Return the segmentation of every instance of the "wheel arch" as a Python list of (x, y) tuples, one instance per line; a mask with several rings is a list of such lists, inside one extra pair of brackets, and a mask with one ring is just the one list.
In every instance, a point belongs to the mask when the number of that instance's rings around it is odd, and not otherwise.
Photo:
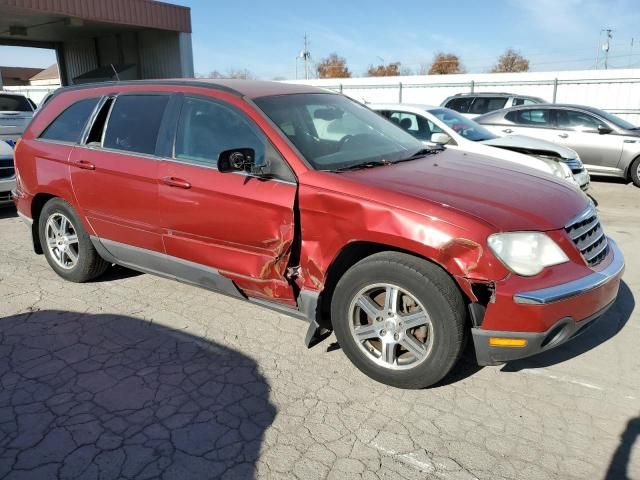
[(472, 301), (466, 291), (461, 287), (460, 283), (452, 273), (443, 265), (432, 258), (393, 245), (368, 241), (353, 241), (344, 246), (337, 254), (329, 265), (325, 279), (324, 285), (319, 295), (317, 309), (320, 325), (326, 328), (331, 328), (332, 323), (331, 316), (331, 304), (338, 282), (347, 271), (357, 263), (375, 254), (383, 252), (399, 252), (417, 258), (435, 265), (441, 268), (453, 281), (457, 287), (466, 303), (470, 303)]

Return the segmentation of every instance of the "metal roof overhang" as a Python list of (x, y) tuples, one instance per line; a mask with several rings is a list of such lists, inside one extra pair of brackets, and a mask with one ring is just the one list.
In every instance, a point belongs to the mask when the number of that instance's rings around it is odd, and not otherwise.
[(149, 0), (0, 0), (0, 43), (27, 46), (43, 46), (84, 37), (90, 37), (125, 30), (156, 29), (190, 33), (191, 29), (190, 8)]

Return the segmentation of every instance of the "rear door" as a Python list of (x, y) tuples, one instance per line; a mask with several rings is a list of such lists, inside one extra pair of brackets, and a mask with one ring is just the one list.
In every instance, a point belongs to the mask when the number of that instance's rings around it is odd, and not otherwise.
[[(155, 154), (163, 116), (170, 99), (170, 94), (134, 93), (104, 98), (91, 128), (80, 145), (75, 148), (70, 157), (72, 184), (79, 208), (99, 238), (121, 244), (159, 252), (163, 251), (162, 241), (158, 225), (159, 219), (157, 206), (157, 178), (159, 162)], [(130, 259), (115, 255), (119, 259), (135, 263)]]
[(554, 141), (575, 150), (580, 156), (583, 163), (588, 170), (606, 172), (616, 170), (623, 150), (624, 140), (622, 136), (609, 133), (600, 133), (598, 129), (600, 126), (607, 127), (605, 123), (591, 114), (577, 110), (565, 109), (556, 109), (557, 136)]
[(547, 108), (528, 109), (514, 110), (506, 113), (504, 118), (507, 122), (498, 128), (492, 129), (502, 135), (511, 135), (513, 134), (524, 135), (551, 141), (556, 141), (557, 137), (552, 111)]
[[(294, 237), (294, 208), (297, 186), (291, 170), (250, 115), (250, 111), (243, 101), (237, 100), (235, 105), (216, 97), (185, 96), (177, 118), (175, 144), (168, 157), (161, 162), (158, 174), (159, 192), (158, 208), (166, 252), (173, 261), (175, 270), (183, 280), (233, 294), (233, 285), (227, 282), (231, 279), (246, 295), (294, 304), (294, 292), (285, 277)], [(244, 173), (223, 173), (217, 170), (218, 156), (225, 150), (253, 148), (256, 161), (265, 158), (275, 178), (256, 178)]]

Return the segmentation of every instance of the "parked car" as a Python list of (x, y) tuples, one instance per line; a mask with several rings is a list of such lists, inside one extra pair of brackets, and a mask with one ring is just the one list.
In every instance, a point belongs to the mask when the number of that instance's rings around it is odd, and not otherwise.
[(493, 111), (520, 105), (529, 105), (533, 104), (546, 103), (545, 100), (538, 97), (519, 95), (508, 93), (484, 92), (486, 93), (463, 93), (454, 95), (449, 97), (442, 102), (441, 106), (454, 110), (471, 118)]
[(31, 119), (36, 108), (36, 104), (23, 95), (19, 94), (0, 92), (0, 141), (5, 140), (9, 140), (16, 141), (22, 134)]
[(579, 155), (588, 171), (593, 174), (626, 178), (640, 188), (640, 128), (614, 115), (595, 108), (575, 105), (546, 104), (533, 106), (517, 107), (492, 113), (476, 118), (477, 122), (494, 132), (504, 135), (522, 134), (555, 142), (575, 150)]
[(15, 175), (13, 155), (13, 149), (7, 142), (0, 140), (0, 207), (12, 203), (12, 198), (11, 193), (15, 186)]
[(112, 263), (197, 285), (309, 321), (306, 343), (310, 346), (333, 328), (343, 351), (360, 370), (380, 382), (404, 388), (421, 388), (438, 382), (453, 368), (470, 333), (480, 365), (495, 364), (530, 355), (562, 344), (604, 312), (616, 298), (625, 261), (615, 242), (604, 234), (593, 205), (583, 192), (554, 177), (531, 175), (530, 168), (450, 149), (430, 148), (364, 106), (344, 96), (310, 86), (258, 81), (154, 81), (110, 83), (61, 89), (39, 110), (16, 148), (17, 185), (15, 199), (20, 216), (29, 224), (34, 248), (63, 279), (84, 283), (104, 273)]
[(400, 126), (417, 139), (430, 144), (441, 144), (451, 148), (485, 155), (528, 166), (564, 179), (586, 191), (590, 184), (589, 174), (585, 170), (576, 152), (572, 150), (552, 143), (529, 137), (521, 136), (499, 137), (475, 122), (450, 109), (425, 105), (395, 104), (370, 104), (369, 107)]

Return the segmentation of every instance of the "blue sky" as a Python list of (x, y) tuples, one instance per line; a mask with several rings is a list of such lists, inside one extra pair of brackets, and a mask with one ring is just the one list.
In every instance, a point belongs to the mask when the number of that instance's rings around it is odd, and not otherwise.
[[(295, 58), (302, 48), (304, 33), (310, 35), (310, 50), (315, 61), (334, 51), (345, 57), (354, 76), (362, 75), (370, 64), (397, 61), (414, 70), (429, 64), (436, 51), (457, 53), (469, 72), (486, 72), (508, 46), (517, 49), (531, 61), (532, 70), (543, 71), (593, 68), (601, 28), (614, 29), (609, 62), (614, 67), (640, 66), (640, 5), (637, 0), (521, 0), (433, 2), (413, 0), (398, 2), (371, 0), (309, 2), (296, 0), (214, 2), (210, 0), (172, 0), (192, 8), (194, 62), (196, 73), (205, 74), (213, 70), (247, 69), (263, 79), (295, 77)], [(50, 51), (0, 47), (0, 64), (44, 67), (56, 60)], [(630, 57), (631, 39), (635, 35), (634, 55)]]

